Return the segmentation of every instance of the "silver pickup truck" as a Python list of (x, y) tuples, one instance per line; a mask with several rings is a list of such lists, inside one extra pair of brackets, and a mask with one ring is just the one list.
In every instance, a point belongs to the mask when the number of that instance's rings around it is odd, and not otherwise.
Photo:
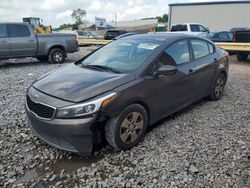
[(52, 33), (54, 34), (38, 34), (34, 33), (32, 27), (25, 23), (0, 23), (0, 59), (18, 58), (29, 57), (35, 57), (41, 61), (45, 61), (49, 60), (54, 63), (63, 63), (66, 57), (67, 57), (67, 53), (75, 53), (78, 49), (78, 45), (76, 35), (72, 34)]

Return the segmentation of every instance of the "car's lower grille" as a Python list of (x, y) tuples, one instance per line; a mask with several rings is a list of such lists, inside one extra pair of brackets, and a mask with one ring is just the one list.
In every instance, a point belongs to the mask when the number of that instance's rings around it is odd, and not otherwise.
[(47, 119), (51, 119), (53, 118), (55, 113), (55, 109), (51, 107), (44, 104), (43, 104), (36, 102), (32, 101), (28, 95), (27, 96), (27, 106), (29, 109), (31, 111), (39, 117)]

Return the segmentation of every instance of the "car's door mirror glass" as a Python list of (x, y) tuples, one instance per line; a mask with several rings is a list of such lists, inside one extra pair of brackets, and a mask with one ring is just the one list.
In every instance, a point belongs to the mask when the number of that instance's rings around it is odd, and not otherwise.
[(154, 75), (172, 75), (176, 73), (177, 71), (177, 67), (170, 65), (164, 65), (160, 66), (155, 72)]

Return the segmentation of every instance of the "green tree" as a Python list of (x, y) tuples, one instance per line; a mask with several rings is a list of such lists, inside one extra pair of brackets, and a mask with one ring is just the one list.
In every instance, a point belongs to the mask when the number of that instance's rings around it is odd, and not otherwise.
[[(156, 20), (157, 18), (158, 20), (158, 22), (164, 22), (164, 23), (168, 22), (168, 14), (164, 14), (162, 17), (160, 16), (155, 17)], [(153, 17), (149, 17), (151, 18), (143, 18), (142, 20), (150, 19), (154, 19)]]
[(69, 24), (64, 24), (60, 25), (58, 29), (61, 30), (66, 29), (72, 27), (72, 24), (68, 23)]
[(73, 11), (71, 15), (72, 18), (76, 25), (83, 24), (84, 22), (83, 17), (86, 17), (87, 13), (85, 10), (82, 10), (78, 8), (79, 9), (73, 10)]

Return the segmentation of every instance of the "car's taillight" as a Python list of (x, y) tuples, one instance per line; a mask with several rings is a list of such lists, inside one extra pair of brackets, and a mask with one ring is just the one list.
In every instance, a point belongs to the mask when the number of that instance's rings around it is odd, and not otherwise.
[(236, 42), (236, 32), (233, 32), (233, 42)]

